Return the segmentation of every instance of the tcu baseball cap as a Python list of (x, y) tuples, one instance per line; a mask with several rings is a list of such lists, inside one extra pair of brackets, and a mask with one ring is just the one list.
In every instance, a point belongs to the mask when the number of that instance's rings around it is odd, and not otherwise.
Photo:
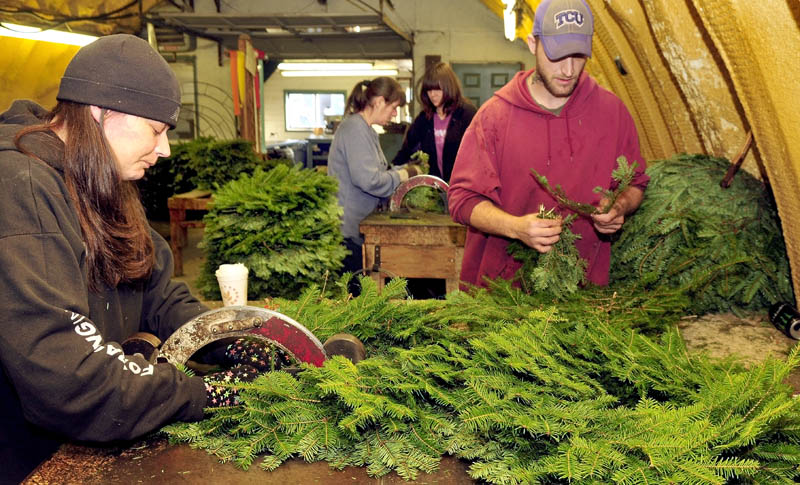
[(542, 43), (546, 55), (550, 60), (560, 59), (570, 55), (581, 54), (591, 58), (593, 27), (593, 15), (585, 0), (543, 0), (536, 10), (533, 29), (533, 35), (539, 38)]

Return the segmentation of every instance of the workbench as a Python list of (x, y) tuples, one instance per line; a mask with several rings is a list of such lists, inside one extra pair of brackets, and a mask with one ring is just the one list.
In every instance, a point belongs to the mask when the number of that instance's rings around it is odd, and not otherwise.
[(170, 216), (170, 247), (173, 254), (174, 264), (174, 276), (179, 276), (183, 275), (183, 267), (182, 248), (186, 245), (187, 237), (187, 229), (190, 227), (204, 227), (204, 222), (195, 220), (189, 221), (186, 220), (186, 210), (207, 211), (212, 200), (212, 191), (196, 189), (195, 190), (168, 198), (167, 204)]
[[(467, 476), (469, 463), (449, 456), (443, 457), (437, 471), (431, 474), (419, 474), (417, 481), (405, 481), (393, 472), (378, 479), (369, 477), (364, 467), (346, 467), (342, 470), (331, 469), (326, 462), (307, 463), (301, 459), (291, 459), (270, 473), (259, 469), (259, 459), (247, 470), (243, 470), (230, 463), (220, 463), (217, 457), (184, 444), (170, 445), (162, 436), (152, 436), (135, 442), (96, 447), (71, 444), (63, 445), (54, 456), (40, 465), (22, 484), (28, 485), (71, 484), (90, 485), (152, 483), (165, 484), (192, 484), (235, 485), (283, 483), (288, 484), (361, 485), (404, 485), (418, 483), (448, 485), (471, 485), (477, 482)], [(764, 315), (747, 311), (745, 317), (738, 317), (732, 313), (687, 317), (679, 321), (678, 326), (690, 352), (697, 352), (724, 359), (734, 355), (750, 365), (757, 365), (766, 358), (786, 356), (797, 342), (776, 331)], [(800, 374), (792, 371), (784, 381), (800, 394)]]
[(360, 232), (364, 235), (363, 254), (363, 266), (377, 284), (379, 289), (383, 288), (386, 277), (421, 278), (445, 279), (447, 293), (458, 290), (466, 233), (466, 227), (454, 222), (448, 214), (439, 214), (412, 210), (407, 212), (375, 212), (363, 220), (360, 225)]
[(71, 444), (63, 445), (53, 457), (43, 463), (22, 483), (26, 485), (67, 484), (95, 485), (148, 483), (169, 484), (194, 484), (235, 485), (274, 483), (299, 484), (353, 485), (404, 484), (415, 483), (461, 485), (470, 485), (477, 483), (467, 475), (468, 463), (449, 456), (443, 457), (438, 470), (431, 474), (420, 473), (417, 481), (405, 481), (394, 472), (379, 478), (374, 478), (367, 475), (365, 467), (346, 467), (340, 471), (330, 468), (326, 462), (307, 463), (301, 459), (289, 460), (275, 470), (270, 472), (259, 469), (259, 459), (246, 471), (230, 463), (221, 463), (218, 458), (202, 450), (193, 449), (188, 445), (170, 445), (165, 438), (154, 436), (147, 439), (123, 445), (103, 447), (93, 447)]

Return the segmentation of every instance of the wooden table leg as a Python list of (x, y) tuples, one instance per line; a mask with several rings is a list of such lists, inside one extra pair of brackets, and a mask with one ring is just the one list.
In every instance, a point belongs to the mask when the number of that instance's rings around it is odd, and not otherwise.
[(364, 274), (370, 276), (375, 282), (379, 293), (384, 288), (385, 276), (380, 270), (380, 245), (370, 245), (364, 244), (362, 247), (362, 266)]
[(186, 218), (186, 211), (183, 209), (169, 209), (170, 215), (170, 247), (173, 254), (174, 264), (174, 276), (179, 276), (183, 275), (182, 247), (186, 244), (187, 236), (187, 229), (182, 223)]
[(446, 286), (446, 293), (451, 293), (458, 290), (459, 288), (459, 278), (448, 278), (445, 280)]

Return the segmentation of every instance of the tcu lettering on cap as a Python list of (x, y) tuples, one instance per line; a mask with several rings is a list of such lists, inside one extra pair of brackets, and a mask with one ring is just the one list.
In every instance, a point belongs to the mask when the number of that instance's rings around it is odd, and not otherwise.
[(574, 24), (579, 27), (583, 25), (584, 21), (584, 15), (577, 10), (564, 10), (559, 12), (554, 15), (554, 23), (557, 29), (565, 25), (570, 24)]

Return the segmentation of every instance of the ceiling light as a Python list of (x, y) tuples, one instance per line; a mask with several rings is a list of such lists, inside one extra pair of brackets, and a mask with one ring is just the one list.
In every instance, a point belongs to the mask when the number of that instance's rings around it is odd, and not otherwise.
[(516, 13), (514, 10), (515, 0), (503, 0), (505, 7), (503, 12), (504, 30), (505, 37), (510, 41), (514, 41), (516, 37), (516, 22), (517, 24)]
[(369, 70), (373, 67), (372, 63), (366, 62), (282, 62), (278, 64), (278, 69), (282, 71), (306, 71), (329, 70)]
[(82, 46), (89, 44), (99, 37), (53, 30), (42, 30), (38, 28), (14, 24), (5, 22), (0, 22), (0, 36), (30, 39), (40, 41)]
[(347, 70), (329, 69), (317, 70), (282, 70), (280, 74), (284, 77), (317, 77), (340, 76), (368, 77), (387, 76), (395, 76), (399, 73), (397, 69), (376, 69), (354, 70)]

